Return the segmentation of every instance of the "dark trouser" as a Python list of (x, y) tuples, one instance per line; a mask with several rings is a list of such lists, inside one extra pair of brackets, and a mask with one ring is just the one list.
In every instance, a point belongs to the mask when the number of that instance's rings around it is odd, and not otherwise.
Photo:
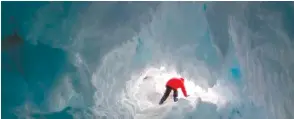
[(171, 91), (172, 89), (173, 91), (174, 102), (178, 101), (177, 100), (178, 94), (177, 90), (172, 88), (168, 86), (166, 86), (166, 88), (165, 92), (160, 101), (159, 104), (162, 104), (168, 97)]

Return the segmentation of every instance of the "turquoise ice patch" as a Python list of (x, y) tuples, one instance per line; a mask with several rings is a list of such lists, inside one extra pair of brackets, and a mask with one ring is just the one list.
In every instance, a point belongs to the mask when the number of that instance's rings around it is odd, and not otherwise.
[(203, 10), (206, 11), (207, 7), (207, 5), (205, 4), (203, 4)]
[(230, 71), (233, 78), (233, 79), (240, 80), (241, 76), (241, 73), (239, 68), (231, 68), (231, 70)]

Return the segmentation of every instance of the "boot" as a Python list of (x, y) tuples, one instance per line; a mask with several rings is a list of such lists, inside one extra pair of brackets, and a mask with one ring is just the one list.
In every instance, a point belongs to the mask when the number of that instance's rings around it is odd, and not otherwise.
[(160, 100), (159, 105), (162, 105), (163, 104), (163, 100)]
[(178, 98), (176, 97), (174, 97), (174, 102), (177, 102), (178, 100)]

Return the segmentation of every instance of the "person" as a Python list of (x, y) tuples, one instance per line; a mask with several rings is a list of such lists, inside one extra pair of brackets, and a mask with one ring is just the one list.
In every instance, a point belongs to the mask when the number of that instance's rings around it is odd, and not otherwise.
[(161, 99), (159, 103), (159, 105), (163, 104), (163, 103), (168, 97), (172, 89), (173, 91), (173, 96), (174, 102), (177, 102), (178, 100), (178, 93), (177, 89), (180, 88), (181, 88), (182, 92), (186, 98), (187, 97), (188, 97), (185, 87), (184, 82), (184, 78), (174, 78), (176, 77), (169, 79), (167, 83), (166, 84), (166, 89), (164, 94)]

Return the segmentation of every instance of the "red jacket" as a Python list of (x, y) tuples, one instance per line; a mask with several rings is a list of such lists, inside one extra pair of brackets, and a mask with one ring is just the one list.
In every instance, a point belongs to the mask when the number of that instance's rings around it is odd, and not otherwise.
[(182, 88), (181, 89), (185, 97), (187, 97), (187, 93), (184, 85), (184, 79), (182, 78), (172, 78), (165, 84), (168, 86), (174, 89)]

